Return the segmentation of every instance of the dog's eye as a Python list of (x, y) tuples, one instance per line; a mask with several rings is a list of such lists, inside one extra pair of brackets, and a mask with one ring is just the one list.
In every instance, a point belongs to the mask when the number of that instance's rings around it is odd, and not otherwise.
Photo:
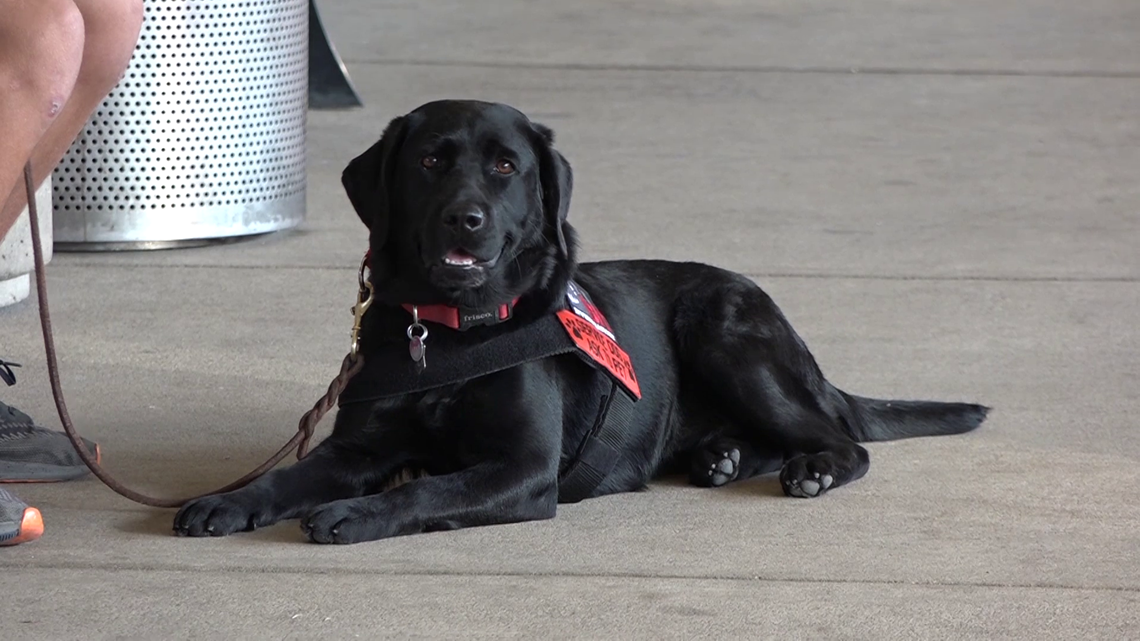
[(438, 158), (432, 155), (429, 155), (424, 157), (420, 160), (420, 164), (427, 169), (432, 169), (438, 166), (439, 162)]
[(510, 161), (506, 159), (500, 159), (495, 163), (494, 170), (503, 175), (508, 175), (513, 174), (516, 170), (515, 165)]

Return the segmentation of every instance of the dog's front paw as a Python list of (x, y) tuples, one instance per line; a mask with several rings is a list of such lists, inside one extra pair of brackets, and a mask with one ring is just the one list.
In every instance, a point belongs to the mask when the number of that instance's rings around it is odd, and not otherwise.
[(261, 502), (242, 495), (240, 490), (226, 494), (210, 496), (194, 500), (183, 506), (175, 516), (173, 528), (175, 534), (182, 536), (223, 536), (242, 531), (250, 531), (273, 522), (269, 515), (258, 507)]
[(386, 534), (383, 520), (365, 507), (361, 499), (347, 499), (329, 503), (316, 508), (301, 520), (301, 529), (312, 542), (326, 544), (351, 544), (383, 538)]
[(800, 498), (813, 498), (821, 495), (834, 486), (838, 474), (836, 462), (826, 453), (796, 456), (785, 463), (780, 474), (780, 480), (784, 493), (788, 496)]

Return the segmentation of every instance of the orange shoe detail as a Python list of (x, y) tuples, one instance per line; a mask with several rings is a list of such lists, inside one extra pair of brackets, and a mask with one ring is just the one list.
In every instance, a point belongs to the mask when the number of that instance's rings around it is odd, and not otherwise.
[(41, 513), (35, 507), (28, 507), (24, 513), (19, 533), (15, 538), (0, 543), (0, 547), (5, 546), (11, 546), (35, 540), (42, 536), (44, 529), (44, 525)]

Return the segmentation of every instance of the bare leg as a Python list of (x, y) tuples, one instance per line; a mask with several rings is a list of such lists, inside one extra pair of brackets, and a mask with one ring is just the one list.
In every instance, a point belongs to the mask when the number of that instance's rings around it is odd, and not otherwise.
[[(81, 63), (84, 37), (82, 17), (72, 1), (0, 0), (0, 138), (3, 142), (0, 154), (0, 202), (6, 203), (0, 209), (0, 239), (6, 235), (25, 204), (20, 176), (25, 163), (69, 99), (76, 81)], [(22, 193), (18, 203), (8, 196), (15, 191)]]
[(0, 88), (0, 140), (6, 141), (0, 151), (0, 239), (7, 233), (27, 203), (21, 177), (23, 166), (30, 158), (38, 186), (54, 169), (99, 104), (121, 79), (136, 45), (143, 18), (142, 0), (0, 0)]

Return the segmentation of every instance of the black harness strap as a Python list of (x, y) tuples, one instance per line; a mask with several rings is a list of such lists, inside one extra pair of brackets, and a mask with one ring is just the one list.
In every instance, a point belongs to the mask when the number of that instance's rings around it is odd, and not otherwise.
[(448, 342), (462, 340), (459, 336), (431, 334), (431, 364), (420, 372), (408, 354), (407, 341), (399, 340), (371, 346), (365, 341), (365, 368), (350, 381), (339, 400), (340, 406), (424, 391), (488, 375), (528, 362), (577, 351), (576, 347), (554, 316), (549, 316), (478, 342), (459, 344)]
[(626, 431), (632, 416), (634, 401), (624, 393), (616, 381), (611, 384), (610, 393), (603, 398), (594, 425), (581, 444), (575, 457), (560, 474), (558, 503), (575, 503), (589, 497), (610, 473), (621, 457), (622, 433)]

